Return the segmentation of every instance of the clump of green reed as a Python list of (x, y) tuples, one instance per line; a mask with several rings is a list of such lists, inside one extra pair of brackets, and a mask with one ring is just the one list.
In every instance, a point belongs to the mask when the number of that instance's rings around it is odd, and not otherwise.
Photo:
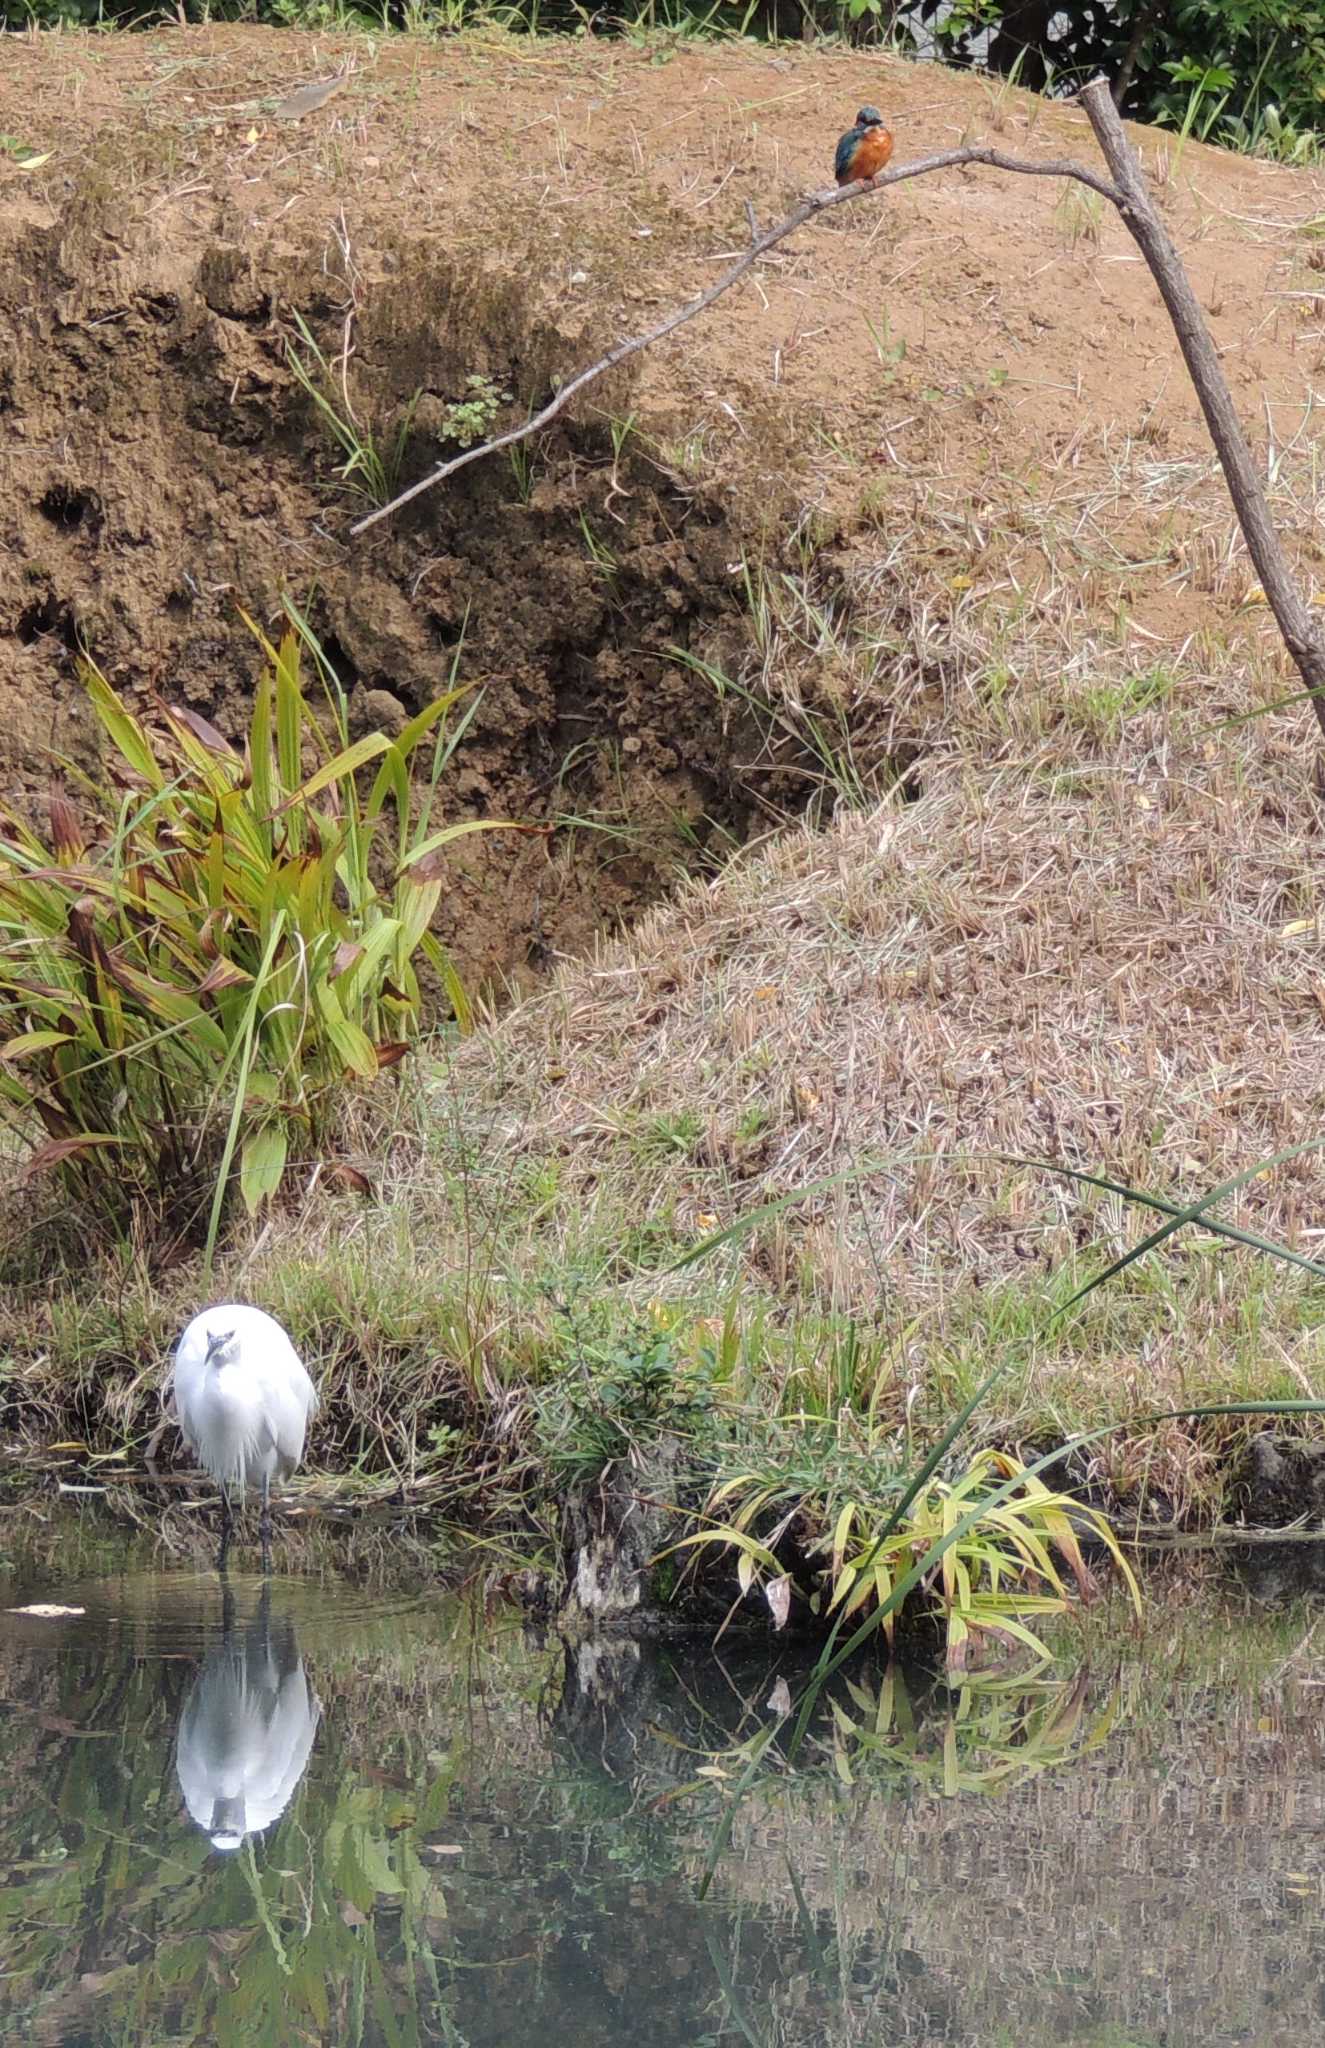
[[(786, 1617), (793, 1594), (825, 1628), (873, 1618), (891, 1644), (903, 1607), (909, 1599), (942, 1627), (949, 1673), (961, 1672), (992, 1641), (1025, 1649), (1041, 1661), (1051, 1654), (1029, 1623), (1065, 1613), (1072, 1602), (1064, 1566), (1084, 1600), (1097, 1590), (1078, 1540), (1083, 1532), (1107, 1550), (1135, 1598), (1135, 1581), (1105, 1518), (1045, 1485), (1034, 1471), (1009, 1452), (988, 1448), (976, 1452), (956, 1477), (908, 1471), (903, 1458), (825, 1456), (816, 1476), (813, 1445), (800, 1445), (790, 1458), (774, 1456), (715, 1485), (702, 1512), (706, 1526), (682, 1539), (676, 1549), (726, 1550), (734, 1556), (739, 1594), (761, 1588), (777, 1621)], [(791, 1531), (798, 1563), (789, 1573), (783, 1540)]]
[[(55, 1172), (83, 1213), (116, 1230), (136, 1215), (191, 1233), (206, 1212), (209, 1258), (232, 1185), (251, 1210), (275, 1194), (291, 1162), (323, 1155), (349, 1091), (402, 1059), (420, 1028), (419, 954), (430, 962), (463, 1022), (463, 996), (449, 961), (428, 930), (442, 890), (441, 849), (488, 820), (433, 826), (442, 777), (473, 711), (447, 724), (464, 691), (453, 685), (391, 738), (377, 731), (350, 741), (346, 699), (304, 619), (290, 606), (290, 624), (277, 647), (249, 620), (264, 657), (242, 751), (193, 711), (161, 702), (150, 724), (134, 715), (89, 659), (79, 672), (109, 752), (105, 783), (82, 782), (79, 806), (60, 788), (50, 794), (46, 837), (9, 807), (0, 808), (0, 1110), (19, 1140), (41, 1139), (26, 1168)], [(316, 704), (305, 691), (305, 655), (312, 652), (320, 683)]]

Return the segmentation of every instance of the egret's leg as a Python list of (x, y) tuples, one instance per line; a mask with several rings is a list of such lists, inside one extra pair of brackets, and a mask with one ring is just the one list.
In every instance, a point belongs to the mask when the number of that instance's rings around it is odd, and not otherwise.
[(262, 1568), (264, 1574), (270, 1574), (270, 1551), (271, 1525), (269, 1499), (270, 1474), (264, 1470), (262, 1485), (262, 1503), (260, 1525)]
[(227, 1567), (227, 1559), (232, 1530), (232, 1514), (228, 1487), (223, 1484), (221, 1488), (222, 1506), (222, 1532), (217, 1564), (218, 1573), (225, 1574)]

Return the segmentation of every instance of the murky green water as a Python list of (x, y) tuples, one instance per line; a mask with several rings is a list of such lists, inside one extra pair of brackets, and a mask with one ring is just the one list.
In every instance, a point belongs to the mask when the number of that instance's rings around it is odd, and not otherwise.
[(1035, 1689), (984, 1683), (959, 1698), (876, 1674), (839, 1688), (794, 1772), (772, 1766), (739, 1806), (707, 1897), (698, 1894), (741, 1764), (734, 1748), (768, 1725), (798, 1674), (763, 1651), (581, 1650), (536, 1641), (515, 1618), (425, 1593), (378, 1593), (328, 1579), (235, 1579), (228, 1608), (214, 1576), (152, 1572), (140, 1551), (83, 1575), (18, 1572), (0, 1587), (5, 1609), (45, 1599), (82, 1614), (0, 1614), (0, 2033), (39, 2044), (167, 2043), (502, 2044), (704, 2044), (1148, 2048), (1321, 2039), (1325, 2028), (1325, 1645), (1309, 1597), (1263, 1581), (1167, 1602), (1140, 1644), (1114, 1624), (1095, 1628), (1090, 1663)]

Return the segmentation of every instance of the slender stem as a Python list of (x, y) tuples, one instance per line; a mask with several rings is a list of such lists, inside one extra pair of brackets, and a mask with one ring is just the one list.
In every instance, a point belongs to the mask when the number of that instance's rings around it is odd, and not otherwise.
[(783, 220), (762, 232), (714, 284), (643, 333), (625, 339), (564, 383), (550, 402), (522, 425), (460, 453), (350, 527), (355, 538), (425, 491), (474, 461), (531, 437), (551, 422), (585, 386), (702, 313), (748, 274), (763, 255), (813, 219), (836, 206), (871, 197), (902, 181), (956, 167), (979, 165), (1026, 175), (1075, 178), (1118, 206), (1122, 195), (1101, 176), (1068, 159), (1022, 160), (982, 145), (956, 149), (887, 169), (872, 181), (823, 188), (812, 193)]
[(1130, 35), (1110, 90), (1110, 95), (1116, 107), (1120, 107), (1129, 87), (1146, 37), (1161, 12), (1161, 0), (1142, 0), (1142, 4), (1138, 4)]

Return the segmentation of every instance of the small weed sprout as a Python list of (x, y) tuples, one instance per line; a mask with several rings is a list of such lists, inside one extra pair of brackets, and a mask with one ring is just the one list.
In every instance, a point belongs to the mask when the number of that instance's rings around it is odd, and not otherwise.
[(877, 326), (866, 314), (865, 323), (879, 362), (884, 371), (884, 382), (889, 385), (894, 382), (907, 356), (908, 346), (905, 337), (892, 338), (890, 318), (886, 310), (882, 317), (882, 327)]
[(618, 565), (616, 556), (608, 543), (595, 533), (585, 514), (581, 512), (579, 522), (586, 547), (598, 573), (609, 583), (615, 575)]
[(1097, 244), (1100, 238), (1102, 203), (1097, 195), (1069, 181), (1064, 181), (1063, 190), (1054, 210), (1055, 225), (1069, 249), (1075, 249), (1079, 243)]
[(528, 444), (524, 442), (517, 442), (508, 451), (511, 470), (520, 504), (527, 506), (531, 500), (533, 488), (533, 465)]
[(465, 380), (466, 396), (447, 405), (441, 417), (440, 431), (443, 438), (454, 442), (463, 450), (487, 437), (501, 407), (512, 402), (513, 394), (491, 379), (478, 373), (470, 373)]

